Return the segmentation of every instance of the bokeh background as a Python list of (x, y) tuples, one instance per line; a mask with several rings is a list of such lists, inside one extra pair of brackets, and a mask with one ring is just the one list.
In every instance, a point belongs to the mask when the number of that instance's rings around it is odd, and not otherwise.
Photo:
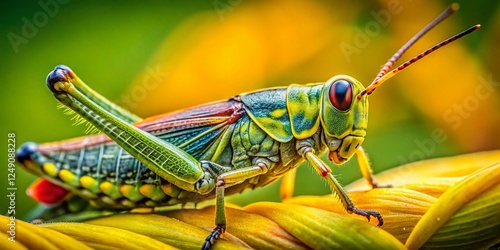
[[(6, 193), (7, 171), (7, 133), (15, 132), (17, 147), (26, 141), (43, 142), (53, 141), (84, 135), (85, 126), (72, 126), (73, 121), (56, 108), (56, 101), (45, 86), (45, 76), (58, 64), (68, 65), (90, 86), (110, 99), (139, 115), (145, 117), (230, 97), (240, 93), (273, 86), (324, 81), (337, 74), (351, 75), (367, 85), (390, 56), (414, 34), (447, 7), (453, 1), (374, 1), (274, 1), (226, 0), (178, 2), (168, 1), (107, 1), (42, 0), (38, 1), (2, 1), (0, 13), (0, 73), (2, 80), (0, 95), (2, 146), (0, 178), (0, 213), (5, 213), (7, 205)], [(402, 59), (407, 59), (440, 41), (477, 23), (482, 25), (481, 29), (414, 65), (386, 83), (370, 96), (370, 122), (364, 147), (369, 154), (375, 172), (417, 160), (500, 148), (500, 99), (500, 49), (500, 6), (498, 1), (465, 1), (458, 1), (461, 9), (418, 42)], [(299, 167), (295, 194), (326, 194), (330, 189), (309, 167)], [(16, 208), (19, 217), (36, 204), (23, 193), (35, 177), (18, 168), (16, 172), (17, 199)], [(229, 201), (243, 205), (256, 200), (279, 200), (279, 184), (231, 197)], [(332, 168), (341, 182), (345, 184), (361, 177), (356, 160), (352, 160), (344, 165)]]

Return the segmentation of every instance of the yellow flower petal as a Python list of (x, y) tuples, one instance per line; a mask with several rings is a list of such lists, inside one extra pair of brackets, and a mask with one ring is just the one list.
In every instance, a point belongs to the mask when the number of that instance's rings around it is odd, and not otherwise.
[(500, 216), (500, 184), (464, 206), (451, 217), (448, 222), (444, 225), (426, 242), (422, 248), (455, 248), (459, 247), (463, 249), (485, 249), (499, 242), (500, 242), (500, 220), (498, 219)]
[[(174, 219), (159, 215), (153, 214), (122, 214), (91, 220), (86, 223), (123, 229), (139, 235), (144, 235), (180, 249), (199, 249), (204, 244), (205, 238), (209, 235), (209, 231), (200, 228)], [(244, 248), (234, 243), (221, 239), (217, 241), (217, 249), (233, 249)], [(210, 216), (210, 220), (213, 221), (213, 216)], [(212, 225), (210, 229), (211, 230), (214, 225)]]
[[(253, 248), (258, 249), (306, 249), (307, 247), (300, 241), (286, 231), (275, 222), (265, 217), (239, 209), (226, 207), (226, 212), (228, 223), (226, 232), (237, 237)], [(211, 230), (214, 226), (215, 211), (213, 206), (198, 210), (182, 210), (172, 211), (165, 213), (166, 216), (178, 219), (187, 223)]]
[(404, 184), (397, 187), (409, 189), (423, 193), (437, 198), (440, 196), (457, 182), (463, 179), (463, 177), (440, 177), (436, 178), (429, 178), (409, 183)]
[(11, 237), (11, 236), (5, 233), (0, 232), (0, 246), (1, 246), (8, 250), (25, 250), (29, 249), (27, 248), (22, 244), (18, 241), (11, 241), (7, 238)]
[[(115, 226), (113, 227), (95, 225), (84, 223), (52, 223), (50, 224), (43, 224), (41, 227), (52, 229), (72, 237), (82, 242), (95, 249), (114, 249), (118, 250), (129, 249), (176, 249), (152, 238), (139, 234), (125, 230), (120, 229)], [(71, 249), (78, 249), (72, 246)]]
[[(421, 247), (434, 233), (440, 229), (442, 225), (446, 223), (449, 219), (452, 216), (465, 205), (487, 191), (495, 187), (500, 184), (500, 164), (497, 164), (490, 167), (484, 168), (477, 171), (447, 190), (420, 220), (406, 242), (406, 246), (410, 249), (416, 249)], [(500, 209), (496, 209), (497, 213), (496, 217), (492, 217), (493, 221), (491, 221), (497, 228), (500, 223), (498, 219), (500, 215)], [(500, 208), (498, 201), (496, 198), (496, 207)], [(477, 214), (475, 215), (479, 216), (482, 214)], [(456, 236), (452, 238), (460, 238)]]
[[(500, 150), (494, 150), (496, 151), (481, 152), (441, 158), (421, 161), (407, 164), (399, 167), (390, 169), (376, 175), (376, 181), (381, 184), (391, 184), (394, 186), (401, 186), (408, 183), (412, 183), (416, 181), (420, 181), (424, 179), (440, 177), (462, 177), (472, 173), (475, 171), (498, 162), (500, 158)], [(363, 178), (346, 186), (345, 189), (349, 191), (364, 190), (371, 189)]]
[(258, 202), (245, 207), (245, 210), (262, 215), (276, 222), (286, 230), (313, 249), (404, 249), (404, 246), (393, 236), (379, 228), (362, 221), (345, 216), (319, 209), (289, 204), (266, 202)]
[[(393, 188), (380, 188), (367, 191), (349, 193), (350, 198), (358, 208), (363, 209), (375, 210), (381, 213), (385, 222), (381, 228), (390, 233), (399, 240), (404, 243), (416, 224), (437, 199), (422, 193), (407, 189)], [(284, 200), (285, 203), (295, 204), (314, 207), (333, 212), (350, 216), (360, 220), (366, 221), (366, 218), (358, 215), (347, 213), (338, 199), (332, 195), (326, 196), (302, 196)], [(373, 225), (377, 224), (376, 219), (369, 222)]]
[[(23, 248), (32, 249), (75, 249), (75, 248), (84, 250), (90, 248), (84, 244), (66, 235), (60, 233), (56, 231), (44, 228), (18, 220), (15, 220), (15, 235), (16, 245), (11, 242), (2, 245), (2, 249), (4, 247), (15, 249), (25, 249)], [(9, 225), (10, 222), (9, 217), (0, 216), (0, 229), (2, 232), (6, 232), (11, 229)]]

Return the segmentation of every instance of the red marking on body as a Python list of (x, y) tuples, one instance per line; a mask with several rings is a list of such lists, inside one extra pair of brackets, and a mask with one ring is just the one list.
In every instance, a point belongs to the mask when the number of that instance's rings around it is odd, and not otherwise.
[(55, 205), (65, 200), (70, 191), (47, 180), (43, 178), (40, 178), (30, 185), (30, 186), (27, 190), (27, 194), (35, 200), (40, 203), (48, 205)]
[(327, 170), (322, 169), (321, 174), (322, 177), (326, 177), (330, 172), (331, 171)]
[(320, 171), (321, 171), (320, 173), (322, 177), (325, 177), (331, 172), (329, 168), (325, 166), (320, 166)]
[(140, 122), (134, 124), (135, 126), (140, 127), (148, 127), (148, 125), (162, 123), (169, 123), (173, 121), (188, 120), (198, 118), (223, 117), (229, 117), (238, 111), (243, 109), (241, 103), (233, 100), (229, 100), (227, 101), (221, 101), (205, 104), (190, 108), (176, 111), (147, 118)]
[(241, 109), (236, 111), (235, 111), (228, 120), (227, 122), (230, 124), (231, 124), (237, 121), (243, 116), (244, 112), (245, 111)]

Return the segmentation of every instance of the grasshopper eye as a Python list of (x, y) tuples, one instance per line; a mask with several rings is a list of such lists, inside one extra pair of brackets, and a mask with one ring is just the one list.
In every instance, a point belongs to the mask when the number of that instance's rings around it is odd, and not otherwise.
[(333, 83), (330, 88), (329, 93), (330, 100), (333, 106), (339, 110), (341, 111), (345, 111), (349, 109), (351, 105), (352, 101), (352, 86), (348, 81), (344, 80), (338, 80)]

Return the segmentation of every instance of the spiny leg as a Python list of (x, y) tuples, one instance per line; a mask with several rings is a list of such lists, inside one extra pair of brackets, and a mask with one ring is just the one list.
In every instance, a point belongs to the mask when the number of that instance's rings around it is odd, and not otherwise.
[(365, 179), (372, 188), (388, 188), (393, 186), (389, 184), (387, 185), (380, 185), (375, 181), (373, 176), (373, 172), (370, 166), (368, 158), (362, 147), (360, 147), (356, 150), (356, 154), (359, 166), (362, 174)]
[(54, 95), (59, 101), (73, 110), (107, 135), (120, 146), (158, 175), (169, 182), (187, 191), (196, 191), (200, 193), (208, 193), (214, 187), (209, 185), (195, 185), (198, 181), (202, 180), (203, 172), (198, 161), (181, 149), (127, 123), (104, 109), (80, 92), (73, 84), (71, 76), (73, 73), (64, 68), (56, 68), (47, 78), (47, 85)]
[[(141, 121), (142, 119), (136, 115), (126, 110), (114, 103), (110, 101), (106, 98), (86, 85), (70, 68), (64, 65), (59, 65), (48, 75), (47, 80), (49, 79), (60, 81), (67, 79), (71, 81), (76, 89), (81, 93), (103, 109), (118, 117), (124, 121), (130, 123)], [(62, 71), (65, 75), (61, 75)]]
[(374, 217), (378, 219), (378, 226), (383, 226), (383, 219), (379, 212), (372, 210), (364, 210), (356, 208), (355, 206), (331, 172), (331, 170), (319, 157), (314, 154), (311, 146), (304, 146), (299, 149), (299, 153), (305, 158), (322, 177), (326, 179), (329, 184), (337, 195), (348, 213), (352, 213), (366, 217), (369, 222), (370, 220), (370, 216)]
[[(224, 189), (228, 186), (241, 182), (253, 177), (267, 173), (268, 170), (272, 163), (266, 159), (258, 159), (255, 165), (253, 166), (232, 170), (221, 174), (217, 177), (216, 190), (216, 213), (215, 222), (216, 226), (206, 239), (202, 249), (209, 249), (226, 230), (226, 219), (224, 195)], [(208, 161), (201, 161), (200, 163), (204, 169), (217, 168), (222, 168), (218, 165)]]

